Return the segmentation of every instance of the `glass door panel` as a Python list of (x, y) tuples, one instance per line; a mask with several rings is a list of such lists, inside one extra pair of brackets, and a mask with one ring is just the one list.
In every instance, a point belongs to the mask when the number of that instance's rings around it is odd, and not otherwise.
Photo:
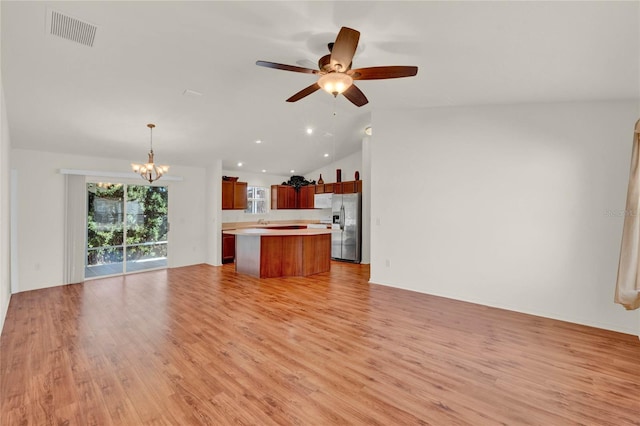
[(87, 242), (87, 256), (85, 268), (85, 278), (122, 273), (124, 257), (124, 221), (124, 189), (122, 185), (88, 183), (87, 188), (88, 193)]
[(127, 227), (126, 250), (126, 269), (130, 272), (163, 267), (167, 267), (168, 199), (168, 192), (166, 187), (157, 186), (127, 185), (126, 222)]

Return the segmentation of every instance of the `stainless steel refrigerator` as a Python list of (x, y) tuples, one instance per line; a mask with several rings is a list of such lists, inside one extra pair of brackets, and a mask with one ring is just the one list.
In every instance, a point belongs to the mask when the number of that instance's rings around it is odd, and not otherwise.
[(334, 194), (332, 198), (332, 238), (331, 255), (332, 259), (348, 261), (356, 263), (360, 263), (361, 259), (362, 218), (362, 202), (361, 193), (343, 194)]

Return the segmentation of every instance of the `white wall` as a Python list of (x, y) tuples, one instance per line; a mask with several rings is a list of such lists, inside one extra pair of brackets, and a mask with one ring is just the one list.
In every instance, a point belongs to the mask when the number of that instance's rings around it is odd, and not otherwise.
[(10, 271), (10, 195), (10, 141), (4, 97), (4, 92), (0, 83), (0, 333), (3, 326), (11, 296)]
[[(14, 149), (11, 154), (12, 167), (18, 171), (18, 213), (19, 217), (18, 232), (18, 264), (19, 292), (63, 284), (64, 259), (63, 255), (65, 199), (64, 201), (65, 180), (59, 169), (75, 169), (118, 172), (129, 172), (130, 165), (128, 161)], [(183, 181), (167, 181), (161, 183), (169, 185), (169, 219), (171, 226), (169, 237), (169, 267), (176, 267), (202, 263), (206, 261), (205, 186), (205, 168), (172, 166), (170, 174), (183, 177)]]
[(206, 223), (206, 236), (207, 254), (206, 263), (215, 266), (221, 266), (221, 231), (222, 227), (221, 206), (222, 189), (220, 184), (222, 176), (222, 161), (218, 159), (206, 169), (206, 182), (205, 189), (206, 193), (205, 197), (206, 203), (205, 219)]
[(362, 256), (361, 263), (368, 264), (370, 263), (370, 246), (371, 224), (371, 142), (372, 137), (368, 136), (364, 136), (362, 143), (362, 164), (360, 174), (360, 178), (363, 180), (362, 197)]
[(638, 333), (639, 315), (613, 303), (624, 209), (634, 123), (640, 115), (638, 101), (438, 108), (406, 111), (386, 110), (374, 112), (375, 133), (371, 147), (372, 189), (371, 281), (437, 295), (634, 334)]
[(177, 182), (159, 182), (169, 186), (169, 219), (170, 223), (169, 242), (169, 268), (205, 263), (207, 258), (207, 250), (206, 246), (207, 236), (204, 232), (207, 228), (205, 218), (209, 215), (218, 216), (207, 209), (205, 192), (206, 188), (206, 169), (197, 167), (188, 167), (172, 165), (170, 171), (171, 175), (181, 176), (184, 180)]
[(336, 170), (341, 168), (342, 181), (350, 181), (354, 180), (355, 171), (360, 171), (360, 179), (363, 179), (362, 160), (362, 150), (360, 150), (348, 156), (331, 163), (319, 169), (309, 172), (305, 177), (310, 180), (314, 180), (318, 181), (321, 173), (325, 183), (331, 183), (336, 182)]

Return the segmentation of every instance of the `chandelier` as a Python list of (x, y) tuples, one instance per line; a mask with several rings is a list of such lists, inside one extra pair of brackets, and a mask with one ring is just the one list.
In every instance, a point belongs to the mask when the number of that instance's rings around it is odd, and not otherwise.
[(163, 174), (169, 170), (169, 166), (165, 165), (158, 165), (154, 164), (154, 155), (152, 143), (152, 131), (156, 124), (147, 124), (147, 126), (150, 130), (150, 150), (148, 156), (148, 162), (144, 164), (140, 164), (134, 163), (131, 164), (133, 171), (138, 174), (144, 179), (151, 183), (161, 178)]

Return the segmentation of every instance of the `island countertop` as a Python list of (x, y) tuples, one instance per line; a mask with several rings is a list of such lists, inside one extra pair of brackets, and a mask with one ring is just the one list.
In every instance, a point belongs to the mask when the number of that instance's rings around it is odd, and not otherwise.
[(255, 236), (259, 235), (270, 236), (297, 236), (316, 235), (331, 234), (333, 230), (329, 229), (301, 228), (303, 229), (281, 229), (259, 228), (246, 228), (242, 229), (226, 230), (222, 232), (225, 234), (230, 234), (238, 236)]
[[(255, 228), (265, 229), (276, 228), (286, 229), (291, 228), (291, 229), (298, 228), (306, 228), (309, 224), (317, 225), (322, 223), (320, 221), (298, 220), (284, 220), (286, 221), (242, 222), (228, 222), (222, 223), (222, 230), (224, 231), (240, 229)], [(332, 224), (326, 224), (330, 227)]]
[(235, 236), (235, 268), (237, 272), (246, 274), (261, 278), (267, 278), (287, 276), (306, 276), (329, 271), (331, 263), (331, 229), (283, 229), (249, 228), (224, 231), (225, 234), (231, 234)]

